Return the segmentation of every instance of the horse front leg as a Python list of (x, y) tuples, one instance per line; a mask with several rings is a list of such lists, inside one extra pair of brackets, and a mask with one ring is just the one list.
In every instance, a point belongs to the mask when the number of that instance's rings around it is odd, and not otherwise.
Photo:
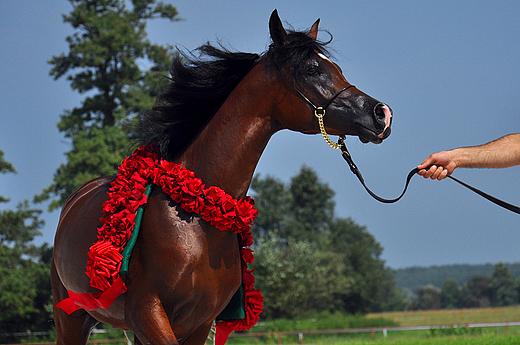
[(181, 341), (181, 345), (202, 345), (206, 344), (206, 341), (210, 332), (212, 324), (212, 321), (211, 323), (203, 325), (200, 326), (191, 333), (185, 340)]
[(127, 299), (125, 311), (125, 318), (130, 325), (135, 335), (136, 344), (140, 344), (147, 345), (151, 344), (156, 345), (180, 345), (171, 327), (170, 322), (162, 304), (158, 298), (150, 295), (149, 296), (141, 295), (141, 297), (132, 301), (132, 303), (128, 303), (130, 295), (126, 297)]

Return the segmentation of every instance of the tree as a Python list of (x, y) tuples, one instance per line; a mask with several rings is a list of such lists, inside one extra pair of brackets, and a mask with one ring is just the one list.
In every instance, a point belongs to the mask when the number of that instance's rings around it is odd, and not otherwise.
[[(395, 282), (392, 272), (385, 267), (385, 262), (379, 258), (383, 251), (382, 247), (368, 231), (366, 227), (358, 224), (351, 218), (334, 218), (329, 231), (330, 241), (329, 247), (335, 254), (340, 255), (347, 268), (346, 273), (352, 281), (352, 289), (338, 296), (342, 302), (342, 309), (352, 313), (382, 310), (384, 305), (390, 302), (388, 296), (398, 297), (397, 289), (393, 289)], [(403, 301), (397, 299), (395, 307)]]
[(432, 285), (428, 285), (421, 288), (418, 292), (416, 300), (411, 304), (411, 309), (418, 310), (434, 310), (441, 309), (441, 295), (439, 289)]
[[(1, 149), (0, 152), (0, 172), (1, 174), (10, 173), (16, 173), (16, 171), (13, 165), (5, 160), (4, 157), (4, 153)], [(10, 200), (0, 195), (0, 203), (8, 202)]]
[(255, 175), (252, 181), (251, 187), (254, 192), (255, 206), (261, 216), (256, 219), (252, 228), (255, 244), (261, 243), (263, 238), (267, 239), (269, 234), (285, 239), (290, 235), (284, 232), (287, 227), (288, 218), (291, 218), (291, 196), (287, 191), (285, 185), (280, 181), (270, 176), (263, 178), (259, 175)]
[(384, 261), (380, 258), (383, 248), (367, 230), (365, 226), (361, 226), (350, 218), (339, 218), (334, 216), (334, 193), (327, 184), (321, 182), (315, 172), (304, 165), (297, 174), (286, 184), (270, 176), (263, 178), (255, 176), (252, 183), (253, 194), (259, 214), (252, 229), (255, 238), (255, 247), (257, 258), (253, 266), (256, 270), (258, 285), (265, 295), (265, 315), (272, 317), (292, 317), (307, 311), (329, 311), (338, 310), (352, 313), (372, 311), (404, 309), (406, 305), (406, 299), (395, 284), (394, 272), (386, 267)]
[(341, 306), (336, 297), (341, 294), (348, 293), (353, 282), (351, 278), (345, 275), (345, 268), (341, 260), (332, 252), (317, 251), (314, 245), (305, 241), (298, 241), (280, 242), (274, 235), (267, 235), (266, 239), (256, 251), (255, 268), (256, 285), (262, 292), (265, 299), (263, 317), (270, 319), (275, 318), (294, 318), (312, 312), (337, 310)]
[(490, 288), (491, 302), (492, 306), (506, 306), (516, 304), (518, 303), (518, 293), (516, 289), (516, 278), (512, 274), (507, 266), (503, 263), (499, 263), (495, 265), (493, 274), (492, 275), (489, 286)]
[[(10, 332), (30, 330), (49, 330), (51, 325), (47, 322), (50, 318), (51, 293), (49, 277), (50, 260), (52, 249), (48, 248), (46, 244), (38, 247), (31, 243), (36, 236), (41, 235), (39, 230), (43, 225), (43, 221), (39, 219), (41, 211), (30, 207), (29, 202), (25, 200), (17, 205), (15, 209), (3, 209), (0, 213), (0, 334)], [(0, 149), (0, 173), (16, 173), (15, 169), (9, 162), (5, 161), (3, 153)], [(0, 202), (8, 202), (7, 198), (0, 196)], [(0, 342), (14, 339), (0, 337)]]
[(458, 308), (461, 304), (461, 290), (457, 282), (453, 279), (445, 279), (445, 281), (441, 289), (440, 295), (441, 301), (441, 307), (444, 309), (454, 309)]
[(253, 228), (253, 233), (259, 241), (268, 233), (275, 233), (280, 238), (286, 241), (291, 240), (301, 240), (310, 241), (317, 244), (323, 242), (334, 218), (334, 192), (328, 185), (321, 182), (313, 170), (304, 165), (296, 175), (292, 177), (290, 183), (286, 185), (272, 177), (268, 176), (263, 179), (258, 176), (254, 177), (251, 187), (254, 192), (256, 207), (263, 216), (258, 218)]
[(490, 278), (485, 276), (475, 275), (467, 281), (462, 290), (462, 306), (468, 308), (479, 308), (488, 307), (491, 305), (490, 298)]
[(289, 226), (292, 236), (298, 238), (317, 242), (321, 240), (330, 227), (331, 222), (334, 218), (334, 213), (335, 203), (333, 199), (335, 193), (328, 185), (321, 182), (318, 177), (315, 171), (304, 165), (301, 168), (298, 174), (291, 178), (289, 187), (290, 199), (290, 205), (293, 215)]
[[(156, 18), (163, 18), (173, 21), (179, 20), (175, 7), (151, 0), (69, 0), (73, 8), (69, 14), (63, 16), (64, 22), (70, 24), (76, 32), (66, 38), (69, 45), (69, 52), (53, 57), (49, 62), (52, 66), (50, 73), (55, 79), (66, 77), (74, 91), (87, 95), (81, 105), (65, 112), (58, 123), (58, 128), (71, 142), (72, 149), (66, 153), (67, 162), (59, 167), (54, 176), (53, 183), (34, 199), (37, 201), (52, 200), (49, 206), (50, 210), (60, 207), (71, 193), (82, 184), (95, 177), (114, 173), (124, 157), (130, 153), (132, 142), (132, 129), (137, 119), (136, 115), (152, 106), (162, 81), (167, 80), (158, 76), (169, 70), (172, 57), (172, 48), (151, 43), (147, 38), (146, 27), (147, 21)], [(148, 70), (142, 70), (139, 65), (151, 65)], [(131, 2), (131, 9), (126, 7)]]

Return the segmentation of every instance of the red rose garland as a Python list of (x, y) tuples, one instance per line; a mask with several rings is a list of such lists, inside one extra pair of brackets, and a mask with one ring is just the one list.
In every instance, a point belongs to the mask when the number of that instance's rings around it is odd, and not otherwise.
[(103, 224), (98, 230), (98, 241), (89, 249), (86, 275), (90, 276), (90, 285), (102, 291), (96, 294), (79, 294), (69, 291), (69, 297), (56, 305), (69, 313), (81, 308), (89, 310), (100, 308), (108, 308), (116, 297), (127, 290), (119, 274), (124, 246), (128, 241), (134, 226), (136, 210), (148, 201), (145, 190), (150, 181), (157, 185), (187, 212), (199, 214), (203, 219), (222, 231), (230, 230), (239, 235), (242, 264), (242, 270), (246, 318), (241, 320), (232, 320), (222, 321), (217, 324), (216, 344), (223, 344), (232, 330), (240, 331), (249, 329), (256, 324), (263, 309), (263, 298), (259, 290), (254, 289), (254, 277), (248, 267), (254, 260), (253, 252), (249, 247), (252, 243), (252, 236), (250, 228), (258, 212), (254, 207), (254, 202), (250, 197), (240, 200), (235, 200), (220, 188), (213, 186), (206, 188), (200, 179), (195, 177), (194, 173), (178, 164), (161, 159), (157, 151), (147, 146), (143, 146), (126, 159), (118, 169), (118, 176), (111, 186), (108, 200), (102, 205), (105, 216), (100, 219)]

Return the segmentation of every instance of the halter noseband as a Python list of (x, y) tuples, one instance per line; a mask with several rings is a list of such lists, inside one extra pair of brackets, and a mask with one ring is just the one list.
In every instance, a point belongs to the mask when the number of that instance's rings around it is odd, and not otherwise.
[(325, 115), (327, 107), (342, 93), (347, 90), (356, 86), (350, 85), (345, 87), (338, 92), (323, 106), (317, 106), (307, 97), (287, 78), (278, 65), (275, 60), (273, 56), (271, 56), (273, 63), (278, 71), (281, 75), (293, 89), (297, 92), (300, 97), (314, 109), (314, 114), (318, 120), (320, 131), (324, 139), (329, 146), (334, 149), (341, 149), (341, 145), (333, 142), (330, 138), (325, 129), (323, 119)]

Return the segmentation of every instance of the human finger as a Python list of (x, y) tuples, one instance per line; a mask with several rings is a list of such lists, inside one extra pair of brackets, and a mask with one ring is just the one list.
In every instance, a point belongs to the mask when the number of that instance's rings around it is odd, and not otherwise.
[(449, 172), (449, 170), (447, 169), (443, 169), (443, 171), (441, 172), (437, 178), (438, 181), (439, 179), (439, 181), (444, 179), (448, 176)]
[(437, 166), (435, 170), (430, 177), (433, 180), (438, 179), (442, 174), (444, 170), (442, 166)]
[(419, 169), (424, 169), (433, 164), (433, 160), (431, 156), (430, 156), (424, 160), (421, 164), (416, 167)]
[(430, 166), (428, 170), (424, 169), (421, 170), (417, 173), (420, 175), (424, 177), (425, 178), (431, 178), (432, 175), (436, 172), (437, 168), (437, 166), (433, 165), (431, 166)]

